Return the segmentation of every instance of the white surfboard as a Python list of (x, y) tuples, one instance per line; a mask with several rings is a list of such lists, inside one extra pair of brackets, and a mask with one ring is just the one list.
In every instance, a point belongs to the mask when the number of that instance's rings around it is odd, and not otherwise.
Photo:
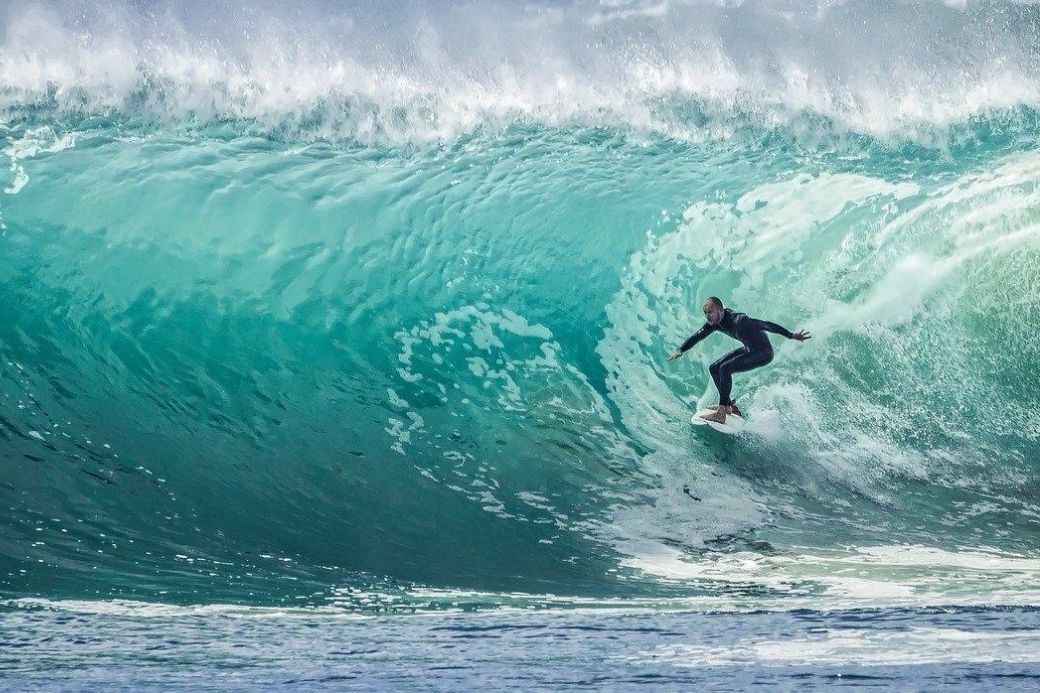
[(697, 412), (691, 419), (692, 425), (704, 426), (708, 426), (720, 432), (732, 435), (741, 432), (746, 424), (745, 419), (737, 415), (731, 414), (727, 415), (725, 424), (704, 420), (701, 416), (713, 413), (714, 409), (710, 408), (706, 408)]

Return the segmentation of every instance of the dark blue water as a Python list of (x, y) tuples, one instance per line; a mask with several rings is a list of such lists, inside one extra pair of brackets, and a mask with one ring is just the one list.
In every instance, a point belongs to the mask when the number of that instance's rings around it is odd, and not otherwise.
[(381, 688), (439, 690), (518, 687), (524, 689), (622, 689), (635, 688), (743, 690), (758, 684), (785, 691), (845, 688), (924, 690), (949, 687), (977, 690), (1018, 690), (1035, 687), (1040, 679), (1037, 653), (1040, 640), (1040, 614), (1031, 608), (968, 608), (714, 613), (623, 610), (505, 611), (492, 614), (447, 613), (407, 616), (363, 616), (304, 610), (142, 607), (72, 603), (59, 608), (23, 604), (0, 615), (0, 669), (6, 684), (18, 688), (28, 686), (132, 688), (209, 687), (217, 676), (223, 689), (370, 689)]

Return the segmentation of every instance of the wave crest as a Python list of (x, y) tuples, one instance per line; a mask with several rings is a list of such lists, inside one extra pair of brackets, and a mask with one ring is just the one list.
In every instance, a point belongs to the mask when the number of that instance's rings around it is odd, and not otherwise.
[(830, 121), (837, 129), (879, 136), (916, 136), (982, 115), (1040, 104), (1033, 38), (1040, 23), (1036, 6), (996, 3), (953, 5), (888, 2), (855, 7), (824, 2), (720, 4), (580, 3), (569, 6), (445, 5), (434, 11), (417, 2), (388, 9), (364, 5), (334, 10), (315, 0), (291, 15), (274, 7), (147, 11), (128, 5), (85, 3), (79, 15), (51, 3), (6, 8), (3, 18), (7, 31), (0, 49), (0, 111), (5, 119), (106, 115), (194, 123), (246, 120), (291, 137), (357, 139), (368, 143), (444, 140), (478, 128), (495, 128), (521, 121), (557, 126), (575, 123), (625, 128), (683, 139), (726, 138), (745, 126), (794, 127), (808, 114)]

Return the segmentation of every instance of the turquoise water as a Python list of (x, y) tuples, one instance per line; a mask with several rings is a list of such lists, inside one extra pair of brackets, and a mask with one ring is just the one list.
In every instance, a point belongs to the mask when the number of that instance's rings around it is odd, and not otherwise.
[[(1038, 519), (1040, 260), (1040, 90), (1034, 46), (1040, 18), (1034, 5), (744, 3), (736, 7), (631, 3), (514, 5), (408, 4), (387, 8), (314, 2), (288, 11), (263, 3), (215, 9), (190, 3), (4, 6), (0, 50), (0, 127), (3, 133), (0, 257), (0, 591), (4, 632), (41, 617), (40, 634), (64, 632), (68, 610), (100, 626), (158, 608), (160, 632), (225, 609), (301, 609), (331, 629), (336, 615), (496, 619), (526, 610), (615, 627), (611, 610), (633, 609), (646, 619), (755, 613), (838, 612), (914, 621), (913, 629), (946, 628), (934, 609), (965, 609), (961, 631), (1014, 607), (1031, 638), (1040, 594)], [(735, 345), (717, 335), (674, 364), (666, 356), (701, 324), (700, 301), (711, 293), (747, 313), (815, 334), (807, 344), (776, 341), (776, 361), (735, 381), (749, 430), (735, 439), (690, 429), (690, 411), (716, 397), (706, 366)], [(908, 644), (867, 627), (866, 647), (833, 662), (880, 664)], [(1002, 635), (955, 660), (913, 660), (982, 662), (980, 651), (1034, 663)]]

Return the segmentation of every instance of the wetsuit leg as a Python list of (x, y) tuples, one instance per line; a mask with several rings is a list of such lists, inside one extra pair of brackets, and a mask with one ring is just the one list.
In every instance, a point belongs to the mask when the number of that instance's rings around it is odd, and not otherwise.
[(722, 367), (726, 362), (739, 357), (747, 352), (747, 348), (742, 346), (725, 355), (714, 362), (709, 367), (709, 372), (717, 388), (721, 394), (723, 390), (722, 375)]
[(732, 374), (751, 370), (768, 364), (773, 358), (773, 350), (749, 350), (744, 347), (729, 354), (713, 364), (709, 369), (719, 391), (721, 405), (728, 406), (733, 405), (730, 398), (732, 387)]

